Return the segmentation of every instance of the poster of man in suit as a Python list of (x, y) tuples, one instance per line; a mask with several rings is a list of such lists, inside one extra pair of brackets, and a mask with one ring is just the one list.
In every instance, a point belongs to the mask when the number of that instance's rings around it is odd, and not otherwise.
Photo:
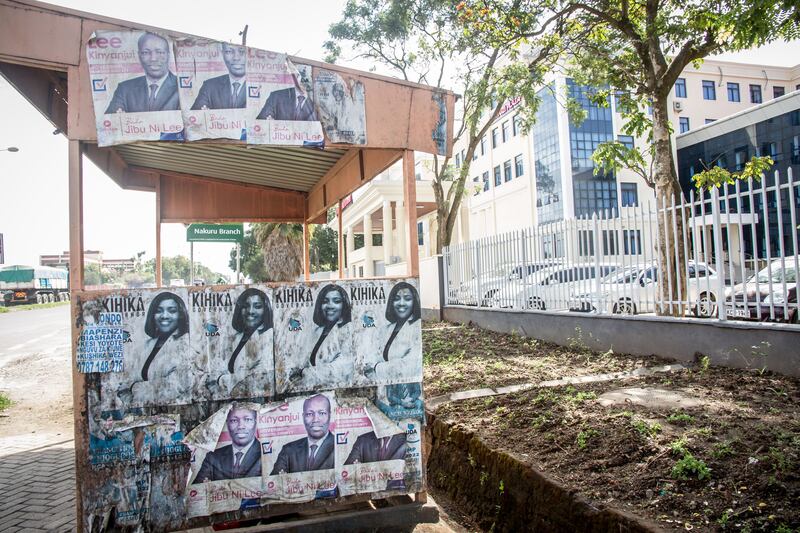
[(336, 72), (325, 69), (317, 69), (314, 79), (314, 92), (321, 122), (326, 136), (328, 140), (335, 143), (367, 144), (366, 129), (365, 96), (363, 83), (352, 79), (345, 79)]
[(248, 122), (247, 141), (252, 144), (323, 146), (324, 138), (315, 103), (313, 79), (313, 68), (309, 65), (295, 65), (283, 54), (254, 49), (249, 49), (247, 68), (248, 74)]
[(211, 138), (224, 138), (242, 140), (246, 139), (247, 50), (245, 46), (198, 39), (183, 39), (176, 42), (176, 55), (178, 86), (187, 140), (193, 140)]
[(262, 413), (260, 420), (263, 429), (265, 448), (262, 470), (265, 475), (266, 496), (284, 501), (308, 501), (317, 498), (335, 497), (336, 493), (335, 470), (335, 443), (334, 438), (336, 405), (333, 394), (318, 393), (290, 400), (284, 404)]
[(183, 122), (180, 111), (177, 76), (172, 40), (167, 36), (145, 31), (96, 31), (86, 47), (99, 147), (145, 140), (183, 140)]

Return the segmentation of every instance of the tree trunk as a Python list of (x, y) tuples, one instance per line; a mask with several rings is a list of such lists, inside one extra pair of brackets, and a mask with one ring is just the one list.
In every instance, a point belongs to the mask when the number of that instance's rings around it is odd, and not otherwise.
[(679, 298), (687, 300), (686, 260), (684, 248), (684, 238), (683, 217), (679, 208), (682, 192), (677, 175), (672, 154), (672, 142), (670, 133), (667, 96), (653, 102), (653, 113), (654, 173), (653, 178), (658, 209), (658, 246), (657, 250), (660, 268), (659, 276), (660, 294), (664, 306), (657, 306), (656, 313), (660, 315), (675, 316), (684, 316), (685, 308), (678, 303)]

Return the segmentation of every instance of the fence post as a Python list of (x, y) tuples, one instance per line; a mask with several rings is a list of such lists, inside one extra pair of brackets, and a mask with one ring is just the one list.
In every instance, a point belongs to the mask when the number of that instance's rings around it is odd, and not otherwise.
[(480, 245), (481, 240), (477, 240), (474, 244), (475, 248), (475, 252), (477, 260), (476, 265), (476, 271), (477, 287), (478, 289), (476, 297), (476, 304), (479, 309), (482, 305), (482, 298), (483, 292), (482, 275), (481, 252), (479, 245)]
[(529, 299), (528, 274), (528, 260), (527, 237), (527, 229), (522, 229), (520, 235), (521, 241), (522, 265), (520, 275), (520, 279), (523, 289), (523, 301), (521, 304), (521, 309), (527, 309)]
[(443, 308), (450, 303), (450, 292), (449, 280), (450, 248), (449, 246), (445, 246), (439, 259), (439, 265), (442, 278), (442, 284), (440, 287), (440, 320), (443, 320)]
[(725, 285), (724, 268), (722, 262), (722, 232), (719, 201), (719, 193), (717, 187), (712, 187), (712, 218), (713, 222), (712, 227), (715, 252), (715, 269), (717, 273), (718, 281), (717, 292), (717, 307), (719, 320), (726, 321), (725, 302)]
[(595, 258), (595, 269), (596, 267), (595, 276), (595, 294), (599, 295), (600, 293), (601, 282), (600, 269), (600, 258), (599, 229), (599, 222), (597, 213), (592, 214), (593, 228), (593, 235)]

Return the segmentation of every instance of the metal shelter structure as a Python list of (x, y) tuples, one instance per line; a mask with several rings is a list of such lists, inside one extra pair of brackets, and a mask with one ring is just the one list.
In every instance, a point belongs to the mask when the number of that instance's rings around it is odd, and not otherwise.
[[(437, 145), (433, 133), (441, 121), (441, 110), (435, 99), (445, 102), (448, 153), (452, 148), (454, 94), (434, 88), (311, 60), (291, 58), (316, 67), (323, 67), (362, 82), (365, 88), (367, 145), (328, 144), (322, 150), (297, 147), (249, 146), (239, 141), (215, 140), (190, 142), (145, 142), (98, 148), (97, 136), (85, 46), (95, 31), (133, 29), (157, 32), (175, 39), (193, 36), (161, 28), (155, 28), (31, 0), (0, 0), (0, 73), (14, 87), (69, 140), (69, 221), (71, 293), (84, 291), (83, 260), (83, 162), (85, 156), (123, 189), (156, 193), (156, 283), (162, 287), (160, 229), (161, 222), (301, 222), (305, 227), (304, 272), (309, 279), (308, 224), (325, 222), (327, 209), (340, 206), (341, 200), (399, 160), (403, 163), (408, 277), (418, 276), (414, 151), (436, 153)], [(76, 463), (78, 479), (78, 523), (81, 528), (81, 476), (88, 472), (87, 378), (73, 367)], [(339, 228), (339, 273), (344, 274), (342, 232)], [(75, 362), (78, 330), (73, 323), (73, 358)], [(425, 493), (419, 493), (416, 499), (424, 501)]]

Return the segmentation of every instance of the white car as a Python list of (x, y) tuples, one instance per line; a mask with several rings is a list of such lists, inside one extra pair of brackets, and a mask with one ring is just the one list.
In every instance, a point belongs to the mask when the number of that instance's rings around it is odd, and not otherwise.
[[(601, 280), (599, 289), (576, 294), (572, 299), (569, 306), (571, 311), (595, 312), (619, 314), (655, 313), (658, 296), (658, 268), (655, 262), (628, 266), (613, 273)], [(696, 316), (706, 318), (715, 316), (719, 282), (716, 272), (705, 263), (689, 261), (687, 266), (688, 274), (687, 287), (689, 295), (681, 295), (682, 300), (692, 302), (691, 309)]]
[(480, 283), (476, 277), (467, 282), (462, 283), (455, 292), (454, 297), (461, 305), (479, 306), (487, 307), (495, 304), (494, 297), (499, 294), (511, 291), (516, 292), (525, 279), (543, 269), (558, 264), (555, 260), (548, 262), (534, 262), (523, 265), (519, 264), (510, 264), (482, 275)]
[(496, 293), (493, 298), (494, 305), (498, 307), (543, 310), (560, 310), (567, 309), (569, 305), (570, 295), (576, 289), (593, 286), (595, 278), (605, 276), (619, 268), (619, 265), (611, 263), (602, 263), (598, 265), (593, 263), (584, 263), (580, 264), (552, 266), (541, 269), (526, 279), (521, 281), (520, 286), (513, 291)]

